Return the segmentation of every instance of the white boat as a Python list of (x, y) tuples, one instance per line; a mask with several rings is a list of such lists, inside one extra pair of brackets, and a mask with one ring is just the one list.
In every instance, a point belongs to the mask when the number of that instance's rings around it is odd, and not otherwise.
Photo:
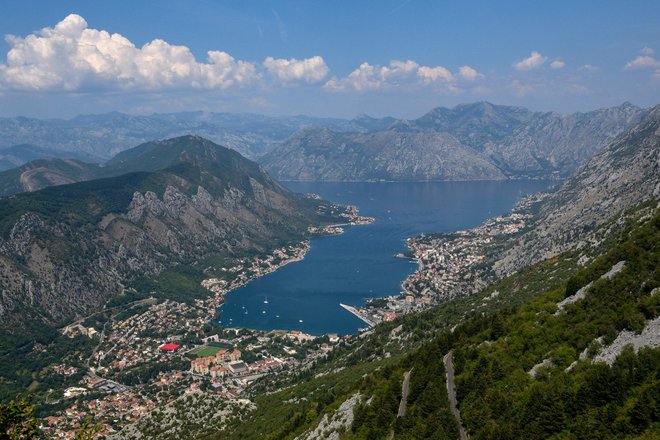
[(301, 319), (300, 318), (299, 323), (303, 323), (303, 320)]
[(263, 312), (262, 310), (262, 314), (265, 314), (266, 313), (265, 309)]
[(267, 297), (265, 297), (264, 302), (264, 304), (268, 304), (269, 303)]

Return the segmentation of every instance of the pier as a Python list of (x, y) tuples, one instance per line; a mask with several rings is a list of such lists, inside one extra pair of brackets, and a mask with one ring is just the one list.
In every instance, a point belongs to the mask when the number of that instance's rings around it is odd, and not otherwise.
[(340, 303), (339, 305), (367, 324), (371, 327), (375, 326), (377, 324), (376, 323), (362, 314), (355, 308), (351, 306)]

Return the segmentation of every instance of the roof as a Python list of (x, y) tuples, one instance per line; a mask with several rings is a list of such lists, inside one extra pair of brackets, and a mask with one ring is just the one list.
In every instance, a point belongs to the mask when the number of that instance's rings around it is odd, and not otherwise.
[(181, 347), (180, 346), (179, 344), (169, 343), (168, 344), (164, 344), (159, 347), (160, 350), (165, 351), (173, 351)]

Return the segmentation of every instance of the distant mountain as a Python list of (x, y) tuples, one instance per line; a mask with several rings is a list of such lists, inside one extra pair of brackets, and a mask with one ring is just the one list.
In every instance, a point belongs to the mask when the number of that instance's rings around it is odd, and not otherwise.
[(483, 102), (456, 106), (452, 109), (438, 108), (415, 120), (396, 120), (385, 129), (373, 130), (367, 133), (333, 132), (328, 129), (305, 129), (295, 134), (259, 160), (272, 175), (281, 180), (461, 180), (552, 177), (567, 177), (583, 162), (597, 152), (602, 145), (638, 121), (645, 111), (628, 103), (617, 107), (568, 115), (534, 112), (522, 108), (496, 105)]
[(463, 180), (502, 179), (506, 176), (482, 155), (463, 145), (455, 138), (445, 133), (389, 130), (370, 133), (339, 133), (326, 129), (306, 129), (292, 136), (284, 145), (265, 156), (261, 161), (269, 172), (280, 180), (327, 181), (414, 180)]
[[(138, 276), (154, 276), (178, 264), (188, 264), (210, 255), (236, 256), (248, 251), (257, 251), (304, 238), (308, 226), (322, 221), (324, 202), (307, 199), (290, 192), (265, 174), (256, 163), (249, 161), (236, 152), (195, 136), (186, 136), (151, 144), (159, 159), (143, 167), (145, 171), (133, 172), (129, 164), (120, 162), (127, 173), (118, 176), (53, 187), (0, 199), (0, 327), (31, 325), (55, 325), (99, 307), (122, 290), (125, 283)], [(61, 161), (60, 165), (76, 167), (81, 163)]]
[(89, 162), (100, 161), (99, 157), (83, 153), (68, 151), (59, 151), (28, 144), (21, 144), (8, 147), (0, 148), (0, 171), (11, 169), (20, 166), (27, 162), (35, 160), (57, 157), (62, 157), (73, 158), (82, 161)]
[(495, 267), (502, 274), (509, 273), (540, 260), (580, 245), (588, 233), (614, 216), (644, 201), (660, 197), (660, 105), (655, 107), (637, 124), (617, 137), (576, 172), (557, 193), (552, 195), (539, 214), (535, 228), (519, 239), (513, 247), (506, 252)]
[[(351, 121), (343, 119), (309, 117), (305, 116), (273, 117), (260, 115), (202, 112), (191, 112), (134, 116), (116, 112), (95, 115), (83, 115), (67, 120), (55, 119), (43, 120), (23, 117), (0, 118), (0, 147), (26, 143), (39, 145), (50, 151), (73, 152), (65, 156), (85, 160), (79, 154), (90, 155), (101, 160), (107, 159), (129, 147), (156, 139), (163, 139), (189, 134), (195, 134), (234, 149), (249, 158), (256, 158), (266, 153), (278, 143), (300, 129), (312, 126), (330, 128), (337, 131), (356, 131), (361, 132), (389, 125), (390, 120), (386, 118), (382, 120), (364, 117)], [(62, 154), (34, 157), (13, 164), (17, 166), (34, 159), (48, 157), (62, 157)]]

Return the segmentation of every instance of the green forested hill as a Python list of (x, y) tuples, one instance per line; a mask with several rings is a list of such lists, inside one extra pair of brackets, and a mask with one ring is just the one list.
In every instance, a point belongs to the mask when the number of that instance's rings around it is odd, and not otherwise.
[[(601, 350), (611, 344), (624, 329), (640, 333), (649, 321), (659, 316), (660, 296), (656, 294), (660, 281), (660, 213), (647, 206), (643, 216), (607, 242), (605, 251), (589, 265), (577, 271), (574, 254), (565, 253), (498, 282), (479, 296), (380, 326), (370, 335), (334, 352), (326, 363), (290, 380), (294, 385), (274, 394), (264, 395), (267, 385), (254, 390), (257, 408), (250, 418), (219, 434), (215, 438), (261, 438), (274, 439), (319, 438), (302, 436), (321, 424), (326, 435), (336, 431), (342, 439), (419, 438), (458, 439), (458, 427), (449, 410), (443, 356), (453, 351), (458, 400), (463, 422), (471, 439), (586, 439), (657, 438), (660, 433), (660, 348), (642, 348), (637, 352), (627, 347), (612, 365), (592, 360)], [(353, 423), (323, 424), (323, 420), (342, 420), (338, 408), (353, 396), (359, 402), (353, 406)], [(397, 418), (404, 373), (411, 372), (406, 416)], [(586, 296), (558, 312), (557, 303), (592, 282)], [(622, 271), (608, 279), (602, 276), (620, 261), (625, 261)], [(469, 312), (497, 291), (497, 303)], [(538, 363), (536, 377), (528, 373)], [(463, 316), (461, 324), (449, 330)]]

